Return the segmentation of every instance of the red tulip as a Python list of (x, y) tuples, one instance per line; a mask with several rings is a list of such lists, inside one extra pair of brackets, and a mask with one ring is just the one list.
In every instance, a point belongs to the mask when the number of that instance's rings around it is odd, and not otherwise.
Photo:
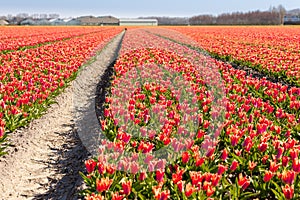
[(155, 194), (155, 199), (160, 200), (165, 200), (169, 199), (170, 195), (170, 191), (169, 190), (165, 190), (160, 192), (156, 195)]
[(197, 137), (198, 138), (200, 139), (203, 138), (204, 134), (205, 136), (205, 131), (204, 131), (200, 129), (198, 132)]
[(212, 174), (211, 179), (212, 184), (215, 188), (217, 186), (222, 177), (221, 175), (217, 174)]
[(99, 180), (98, 178), (96, 181), (96, 190), (101, 193), (101, 192), (109, 190), (110, 187), (113, 181), (113, 180), (108, 178), (107, 176), (106, 178), (102, 178)]
[(284, 151), (284, 148), (283, 147), (279, 147), (277, 150), (277, 152), (276, 159), (280, 159), (281, 158)]
[[(0, 140), (2, 138), (5, 132), (4, 129), (5, 128), (0, 126)], [(1, 122), (1, 118), (0, 120)], [(88, 172), (89, 172), (89, 171), (88, 170)]]
[(281, 178), (283, 182), (290, 185), (293, 184), (296, 175), (294, 171), (289, 170), (287, 171), (283, 171), (281, 175)]
[(90, 195), (89, 193), (85, 198), (85, 200), (104, 200), (104, 197), (102, 195), (93, 193)]
[(139, 180), (142, 181), (146, 179), (147, 177), (147, 173), (145, 172), (141, 172), (139, 176)]
[(86, 169), (88, 173), (92, 173), (94, 170), (97, 164), (97, 162), (91, 159), (86, 161), (85, 162)]
[(126, 181), (122, 182), (122, 190), (123, 188), (122, 192), (123, 194), (128, 195), (132, 192), (131, 191), (132, 181), (130, 180), (128, 181)]
[(243, 191), (244, 190), (250, 185), (250, 181), (240, 173), (239, 176), (238, 181), (238, 185), (242, 187)]
[(105, 165), (101, 162), (98, 162), (97, 164), (99, 173), (102, 174), (104, 174), (106, 169)]
[(270, 171), (266, 171), (263, 179), (265, 181), (263, 182), (268, 182), (272, 179), (273, 175), (274, 174)]
[(164, 173), (165, 173), (162, 169), (158, 169), (156, 172), (156, 181), (161, 182), (164, 180)]
[(189, 173), (190, 175), (191, 181), (192, 179), (192, 184), (193, 186), (197, 186), (201, 184), (201, 183), (204, 178), (204, 177), (201, 173), (201, 172), (190, 171)]
[(179, 180), (176, 184), (178, 188), (179, 191), (182, 192), (184, 191), (184, 187), (185, 181), (180, 180), (180, 182)]
[(183, 177), (184, 170), (178, 170), (177, 172), (172, 174), (172, 180), (175, 184), (179, 181), (182, 180), (182, 175)]
[(300, 171), (300, 160), (298, 158), (294, 158), (296, 159), (293, 159), (292, 163), (292, 167), (295, 172), (299, 173)]
[(106, 166), (106, 172), (110, 174), (113, 174), (116, 170), (115, 166), (111, 165), (107, 165), (109, 166)]
[(235, 171), (236, 169), (239, 165), (238, 161), (234, 160), (233, 160), (231, 165), (230, 168), (231, 171)]
[(226, 160), (228, 156), (228, 150), (227, 149), (223, 149), (221, 156), (222, 161), (223, 160)]
[(182, 163), (185, 164), (189, 161), (189, 157), (190, 157), (188, 152), (183, 152), (182, 157)]
[(227, 166), (225, 166), (221, 164), (219, 164), (218, 167), (218, 174), (220, 175), (224, 173), (227, 169)]
[(248, 167), (250, 171), (253, 171), (257, 164), (257, 162), (249, 161), (248, 163)]
[(237, 145), (240, 138), (240, 136), (236, 135), (232, 135), (230, 136), (231, 144), (232, 146), (236, 146)]
[(211, 186), (208, 186), (207, 191), (206, 189), (206, 193), (207, 197), (209, 197), (213, 195), (215, 191), (215, 188)]
[(282, 186), (282, 190), (284, 194), (286, 199), (292, 199), (294, 195), (294, 186), (293, 185), (289, 186), (291, 185), (285, 185), (285, 187)]
[(188, 198), (189, 197), (196, 191), (196, 189), (191, 183), (187, 183), (189, 184), (186, 184), (185, 194)]
[(297, 149), (291, 149), (290, 152), (290, 156), (293, 161), (295, 159), (298, 158), (299, 150)]
[(267, 150), (268, 146), (268, 143), (264, 142), (263, 142), (259, 144), (258, 147), (259, 151), (263, 152)]
[(257, 130), (258, 134), (261, 134), (265, 132), (268, 126), (267, 124), (257, 124)]
[(270, 162), (270, 171), (274, 173), (277, 171), (280, 166), (280, 164), (276, 164), (276, 160), (275, 162), (271, 161)]
[(268, 161), (269, 155), (264, 155), (262, 159), (262, 163), (265, 164), (266, 164), (267, 159)]
[(196, 161), (195, 165), (198, 167), (202, 165), (205, 161), (205, 158), (201, 157), (203, 158), (199, 158), (199, 156), (196, 157)]
[(283, 156), (282, 159), (282, 166), (285, 167), (287, 166), (289, 161), (289, 157), (287, 156)]
[(123, 200), (124, 198), (124, 196), (119, 194), (119, 192), (116, 192), (112, 194), (112, 200)]

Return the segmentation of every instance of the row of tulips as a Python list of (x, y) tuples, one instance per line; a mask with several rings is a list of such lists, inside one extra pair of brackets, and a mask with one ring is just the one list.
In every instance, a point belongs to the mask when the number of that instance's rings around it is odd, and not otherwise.
[[(111, 96), (106, 98), (108, 104), (104, 111), (105, 119), (101, 121), (103, 132), (111, 141), (107, 140), (102, 141), (103, 149), (97, 160), (86, 160), (88, 175), (84, 177), (90, 188), (98, 192), (86, 195), (86, 199), (104, 198), (121, 199), (127, 198), (132, 199), (136, 197), (143, 199), (165, 199), (176, 194), (182, 197), (175, 187), (170, 187), (175, 183), (165, 178), (167, 174), (177, 180), (175, 184), (180, 181), (182, 191), (185, 186), (181, 179), (185, 171), (180, 165), (170, 165), (169, 171), (165, 170), (168, 159), (180, 161), (183, 152), (186, 156), (183, 162), (186, 164), (190, 158), (188, 151), (192, 146), (197, 135), (199, 144), (204, 141), (203, 134), (209, 127), (208, 112), (210, 101), (204, 81), (193, 67), (192, 63), (181, 55), (174, 52), (155, 48), (154, 44), (159, 45), (157, 37), (152, 38), (143, 31), (129, 30), (125, 37), (122, 48), (122, 54), (115, 64), (116, 75), (112, 84)], [(175, 78), (168, 79), (162, 69), (164, 68), (172, 74), (178, 74)], [(194, 186), (190, 185), (188, 196), (197, 195), (192, 191)], [(147, 40), (154, 45), (147, 44), (150, 48), (143, 48)], [(204, 161), (199, 154), (197, 158), (199, 164)], [(196, 120), (202, 121), (193, 125), (188, 123)], [(128, 105), (124, 101), (129, 103), (128, 108), (124, 109), (122, 104)], [(95, 170), (96, 166), (100, 166), (101, 170)], [(176, 49), (179, 45), (175, 45), (172, 49)], [(118, 161), (110, 164), (110, 160)], [(182, 48), (177, 50), (183, 53)], [(124, 120), (118, 116), (123, 115)], [(99, 184), (103, 181), (107, 184)], [(180, 75), (184, 78), (179, 79)], [(172, 84), (168, 83), (173, 80)]]
[[(231, 80), (234, 84), (233, 88), (226, 88), (231, 90), (233, 89), (243, 93), (243, 95), (247, 95), (249, 93), (266, 101), (270, 101), (271, 104), (276, 104), (280, 112), (284, 111), (288, 114), (293, 114), (289, 116), (293, 118), (299, 119), (300, 115), (300, 87), (290, 87), (277, 83), (273, 83), (266, 80), (266, 78), (257, 79), (247, 75), (246, 71), (238, 70), (234, 69), (230, 64), (225, 64), (221, 61), (214, 60), (214, 62), (223, 73), (223, 77), (225, 78), (231, 75)], [(165, 29), (152, 29), (150, 32), (171, 40), (178, 38), (178, 42), (183, 43), (187, 46), (192, 48), (198, 46), (197, 43), (181, 35), (174, 31), (170, 31)], [(224, 74), (224, 72), (225, 71), (228, 73)]]
[[(239, 93), (243, 96), (249, 96), (253, 97), (257, 99), (257, 101), (254, 105), (254, 107), (258, 107), (263, 104), (267, 105), (265, 109), (272, 113), (273, 112), (278, 114), (273, 115), (279, 119), (284, 119), (282, 123), (286, 120), (295, 125), (299, 123), (299, 111), (300, 89), (296, 87), (289, 88), (285, 86), (279, 84), (275, 84), (264, 79), (257, 79), (247, 76), (245, 72), (240, 70), (236, 70), (228, 64), (214, 60), (211, 61), (217, 65), (219, 70), (221, 70), (223, 79), (228, 82), (225, 90), (228, 94), (231, 90), (235, 93)], [(152, 29), (147, 32), (159, 31), (163, 31), (160, 29)], [(156, 39), (160, 44), (164, 42), (163, 41)], [(177, 38), (183, 37), (180, 34)], [(175, 33), (170, 31), (170, 35)], [(150, 39), (154, 42), (154, 37)], [(172, 44), (168, 44), (168, 46), (172, 46)], [(294, 132), (298, 131), (295, 128)]]
[(190, 28), (176, 27), (173, 29), (189, 36), (198, 43), (201, 47), (217, 57), (239, 64), (246, 65), (271, 76), (284, 79), (288, 83), (300, 86), (300, 59), (299, 55), (300, 43), (300, 29), (296, 27), (194, 27)]
[[(229, 98), (232, 99), (234, 104), (228, 104), (228, 109), (232, 108), (236, 106), (236, 101), (238, 98), (238, 102), (242, 101), (242, 107), (238, 108), (238, 112), (236, 112), (237, 125), (241, 127), (245, 128), (247, 124), (243, 127), (242, 124), (244, 123), (245, 115), (243, 111), (249, 112), (249, 109), (260, 108), (262, 112), (275, 113), (275, 116), (269, 116), (273, 123), (269, 130), (276, 131), (276, 134), (280, 134), (282, 130), (278, 126), (274, 125), (277, 124), (289, 128), (285, 130), (287, 134), (283, 136), (285, 137), (293, 132), (293, 137), (299, 137), (299, 109), (297, 108), (299, 101), (299, 88), (292, 88), (287, 92), (287, 87), (278, 84), (274, 84), (267, 81), (263, 79), (261, 80), (245, 76), (245, 72), (238, 70), (233, 69), (230, 65), (227, 65), (221, 62), (215, 61), (221, 71), (224, 79), (227, 84), (226, 91), (228, 93), (232, 93)], [(270, 105), (268, 96), (272, 90), (272, 88), (276, 88), (274, 90), (281, 100), (273, 101)], [(287, 99), (291, 100), (286, 109), (280, 102), (281, 102)], [(238, 137), (233, 136), (230, 139), (232, 144), (235, 144)], [(264, 125), (257, 124), (257, 129), (263, 131), (265, 127), (263, 128)], [(230, 119), (235, 116), (231, 116), (230, 113), (226, 113), (226, 118)], [(258, 112), (254, 112), (254, 118), (259, 117)], [(252, 121), (253, 116), (250, 115), (249, 122), (253, 122)], [(291, 111), (292, 114), (284, 113), (284, 109), (287, 112)], [(290, 158), (290, 160), (294, 160), (294, 158)], [(241, 96), (237, 95), (237, 93)], [(274, 94), (274, 98), (276, 98)], [(262, 107), (266, 107), (262, 109)], [(285, 118), (285, 120), (281, 119)], [(262, 101), (265, 100), (266, 102)]]
[[(287, 89), (287, 86), (272, 83), (264, 79), (260, 80), (245, 76), (246, 73), (242, 71), (233, 69), (231, 66), (222, 62), (215, 61), (222, 73), (224, 80), (227, 84), (226, 89), (226, 93), (229, 94), (230, 103), (228, 105), (227, 111), (231, 109), (235, 110), (238, 99), (238, 109), (235, 111), (236, 115), (230, 115), (230, 111), (226, 113), (226, 118), (231, 120), (226, 122), (226, 126), (235, 121), (237, 126), (243, 129), (247, 127), (250, 132), (249, 124), (246, 123), (247, 113), (254, 108), (258, 108), (261, 112), (256, 110), (251, 114), (249, 115), (248, 122), (255, 124), (255, 118), (262, 117), (271, 120), (269, 130), (274, 132), (276, 134), (285, 133), (283, 136), (283, 142), (292, 132), (292, 138), (299, 137), (299, 126), (300, 122), (299, 115), (299, 95), (300, 89), (295, 87)], [(259, 132), (267, 130), (266, 124), (259, 124), (263, 122), (260, 118), (257, 124), (257, 129)], [(232, 135), (230, 139), (231, 144), (235, 145), (240, 136), (236, 136)], [(273, 98), (267, 98), (274, 92), (277, 96), (273, 95)], [(288, 159), (294, 162), (295, 158), (292, 157)], [(246, 147), (251, 149), (253, 145), (248, 146), (245, 144)], [(226, 131), (232, 131), (229, 127), (229, 130), (225, 128)], [(284, 126), (284, 130), (280, 128)], [(251, 141), (253, 141), (253, 137), (251, 137)], [(281, 103), (286, 101), (286, 104)], [(250, 153), (249, 149), (246, 151)], [(247, 141), (250, 141), (249, 137)], [(296, 157), (296, 163), (298, 162)], [(282, 163), (285, 167), (285, 163)]]
[[(100, 32), (86, 34), (79, 37), (74, 37), (68, 40), (60, 41), (34, 48), (6, 53), (0, 56), (0, 142), (3, 143), (6, 136), (6, 132), (10, 132), (14, 130), (18, 127), (23, 126), (31, 120), (40, 116), (45, 110), (49, 104), (53, 103), (53, 98), (60, 90), (66, 86), (66, 83), (76, 76), (78, 69), (109, 41), (115, 36), (121, 32), (121, 28), (105, 28)], [(3, 146), (1, 148), (1, 155), (3, 152)]]
[[(114, 66), (115, 72), (110, 95), (106, 97), (106, 102), (103, 119), (101, 122), (103, 133), (107, 138), (101, 141), (100, 153), (98, 157), (86, 161), (87, 175), (82, 174), (88, 187), (83, 193), (87, 199), (242, 199), (260, 198), (265, 199), (299, 199), (300, 180), (298, 175), (300, 171), (299, 142), (295, 137), (299, 137), (299, 109), (297, 109), (299, 98), (299, 88), (289, 88), (246, 76), (244, 72), (234, 69), (228, 64), (203, 56), (185, 45), (166, 39), (168, 31), (160, 29), (128, 30), (121, 50), (122, 54)], [(175, 81), (191, 89), (189, 95), (184, 96), (184, 102), (173, 84), (158, 81), (160, 77), (165, 77), (165, 70), (169, 70), (171, 74), (178, 74), (184, 79)], [(222, 77), (222, 82), (214, 80), (218, 78), (213, 66), (217, 68)], [(225, 92), (216, 93), (212, 85)], [(205, 69), (214, 73), (206, 74), (200, 73)], [(156, 32), (164, 32), (164, 37), (157, 36)], [(182, 34), (173, 39), (180, 38), (187, 40)], [(286, 96), (282, 101), (276, 97)], [(174, 32), (170, 31), (169, 37), (174, 36)], [(121, 98), (126, 101), (122, 107)], [(271, 99), (267, 97), (277, 92)], [(193, 95), (190, 102), (188, 96)], [(204, 75), (211, 75), (210, 79)], [(209, 81), (216, 81), (211, 85)]]
[(104, 31), (108, 28), (90, 27), (4, 27), (0, 28), (0, 40), (1, 38), (0, 45), (0, 52), (5, 53), (5, 52), (14, 51), (20, 49), (25, 49), (31, 46), (35, 46), (43, 44), (71, 38), (76, 36), (80, 36), (86, 34), (100, 32)]

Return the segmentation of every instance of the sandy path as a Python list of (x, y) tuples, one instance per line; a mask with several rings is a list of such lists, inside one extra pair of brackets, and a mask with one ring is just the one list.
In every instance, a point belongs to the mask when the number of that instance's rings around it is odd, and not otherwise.
[[(78, 172), (84, 170), (83, 162), (88, 156), (94, 140), (90, 138), (96, 137), (99, 126), (95, 113), (95, 96), (97, 83), (107, 67), (115, 58), (115, 53), (123, 35), (119, 35), (118, 37), (105, 47), (103, 51), (96, 57), (96, 61), (85, 67), (78, 76), (65, 91), (56, 98), (57, 104), (53, 104), (48, 110), (46, 114), (39, 119), (33, 121), (28, 127), (21, 129), (10, 135), (10, 141), (14, 146), (8, 148), (9, 154), (4, 157), (0, 158), (0, 200), (39, 199), (78, 199), (78, 188), (82, 186), (82, 180)], [(89, 135), (85, 138), (81, 137), (92, 132), (93, 130), (94, 136)], [(90, 141), (92, 145), (87, 145)]]

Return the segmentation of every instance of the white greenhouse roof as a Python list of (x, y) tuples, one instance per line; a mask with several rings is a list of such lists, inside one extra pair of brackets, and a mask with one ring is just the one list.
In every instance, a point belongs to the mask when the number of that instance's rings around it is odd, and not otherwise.
[(158, 22), (158, 20), (156, 19), (140, 19), (128, 18), (124, 18), (119, 20), (121, 22)]

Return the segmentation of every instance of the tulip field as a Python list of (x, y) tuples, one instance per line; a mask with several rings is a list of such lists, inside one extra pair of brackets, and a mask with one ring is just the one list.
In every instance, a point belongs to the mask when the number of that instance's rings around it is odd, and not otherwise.
[[(14, 131), (17, 128), (23, 126), (33, 119), (39, 117), (46, 109), (49, 104), (53, 103), (53, 98), (68, 82), (74, 78), (78, 69), (86, 62), (95, 55), (96, 51), (104, 47), (106, 43), (123, 30), (119, 28), (79, 28), (31, 27), (5, 27), (0, 29), (1, 36), (0, 51), (0, 143), (4, 142), (8, 132)], [(3, 152), (4, 147), (0, 145), (0, 156)]]
[(300, 86), (300, 75), (299, 42), (300, 36), (298, 27), (281, 28), (277, 27), (249, 27), (246, 29), (239, 27), (231, 28), (233, 27), (225, 27), (221, 29), (216, 27), (208, 27), (204, 29), (196, 28), (184, 29), (186, 28), (173, 28), (176, 30), (193, 38), (193, 40), (197, 41), (200, 46), (218, 57), (241, 64), (247, 65), (255, 69), (271, 76), (283, 78), (288, 83)]
[[(118, 57), (114, 63), (112, 76), (99, 117), (103, 136), (99, 142), (98, 156), (85, 160), (86, 171), (81, 172), (86, 188), (80, 192), (86, 200), (111, 199), (115, 200), (130, 199), (270, 199), (300, 199), (300, 27), (223, 27), (181, 27), (129, 28), (125, 31)], [(0, 28), (1, 37), (0, 48), (0, 155), (5, 153), (4, 143), (13, 131), (43, 114), (49, 104), (53, 103), (53, 99), (76, 75), (81, 66), (86, 63), (114, 37), (123, 31), (122, 27), (18, 27), (14, 28)], [(248, 67), (260, 76), (253, 76), (242, 68)]]

